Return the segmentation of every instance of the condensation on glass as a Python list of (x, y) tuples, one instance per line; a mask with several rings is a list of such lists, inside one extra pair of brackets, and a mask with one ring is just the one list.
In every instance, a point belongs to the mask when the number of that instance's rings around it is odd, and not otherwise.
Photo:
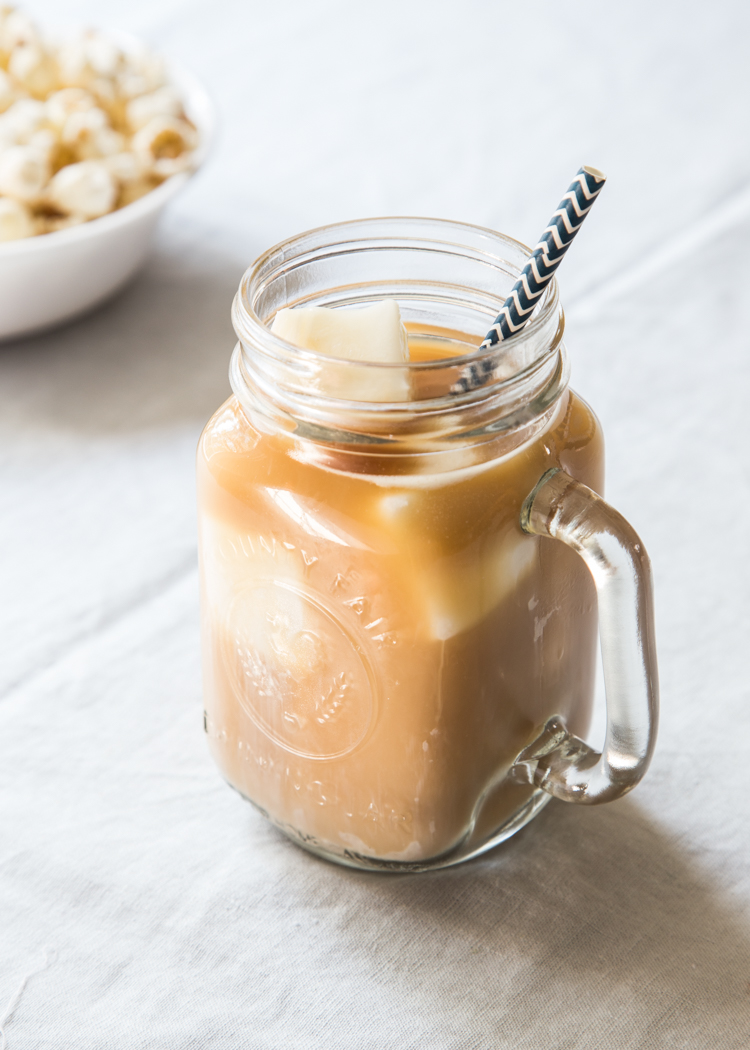
[[(230, 371), (234, 394), (208, 422), (199, 445), (198, 476), (206, 732), (214, 758), (227, 781), (297, 842), (320, 855), (357, 867), (404, 871), (452, 864), (476, 855), (515, 833), (553, 796), (589, 804), (617, 798), (638, 783), (650, 760), (656, 732), (657, 691), (650, 570), (644, 547), (628, 523), (603, 501), (603, 440), (596, 416), (569, 387), (563, 316), (554, 282), (525, 333), (491, 351), (475, 351), (529, 254), (518, 242), (483, 229), (436, 220), (396, 219), (349, 223), (307, 233), (270, 250), (244, 275), (232, 312), (238, 339)], [(397, 299), (410, 334), (412, 360), (407, 366), (338, 361), (292, 348), (268, 330), (277, 309), (299, 305), (353, 307), (385, 297)], [(606, 742), (601, 755), (582, 742), (590, 724), (599, 620), (608, 709)]]

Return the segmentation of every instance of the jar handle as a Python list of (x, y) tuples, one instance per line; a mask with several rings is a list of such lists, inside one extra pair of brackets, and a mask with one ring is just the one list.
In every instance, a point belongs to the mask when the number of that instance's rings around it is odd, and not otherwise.
[(637, 534), (628, 522), (592, 490), (556, 467), (546, 472), (525, 501), (521, 513), (521, 526), (526, 533), (560, 540), (575, 550), (588, 566), (597, 590), (600, 638), (606, 694), (607, 730), (602, 754), (568, 731), (561, 715), (550, 718), (538, 738), (520, 753), (512, 769), (513, 778), (532, 784), (565, 801), (593, 804), (615, 800), (633, 788), (643, 777), (653, 753), (658, 725), (658, 679), (654, 632), (653, 596), (650, 561)]

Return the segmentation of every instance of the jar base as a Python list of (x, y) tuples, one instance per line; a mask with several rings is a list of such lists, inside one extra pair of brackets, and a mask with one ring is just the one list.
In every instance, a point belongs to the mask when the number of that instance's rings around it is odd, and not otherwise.
[(367, 856), (345, 848), (337, 849), (297, 830), (292, 826), (276, 820), (265, 810), (239, 791), (240, 796), (280, 830), (297, 845), (318, 857), (349, 868), (375, 872), (399, 874), (416, 873), (450, 867), (472, 859), (488, 851), (515, 835), (545, 807), (552, 797), (542, 790), (536, 790), (527, 801), (487, 837), (478, 844), (469, 836), (448, 851), (437, 856), (418, 861), (398, 861)]

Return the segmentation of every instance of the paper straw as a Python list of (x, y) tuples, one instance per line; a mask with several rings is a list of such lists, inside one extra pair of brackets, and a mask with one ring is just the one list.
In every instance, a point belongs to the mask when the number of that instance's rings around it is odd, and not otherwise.
[(488, 349), (518, 333), (530, 319), (535, 306), (563, 258), (604, 184), (606, 175), (591, 166), (583, 166), (560, 203), (516, 283), (506, 299), (503, 307), (479, 349)]

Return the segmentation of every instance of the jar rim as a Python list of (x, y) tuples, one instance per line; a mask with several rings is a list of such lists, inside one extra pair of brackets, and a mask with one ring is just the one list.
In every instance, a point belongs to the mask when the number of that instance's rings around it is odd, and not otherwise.
[[(400, 363), (388, 362), (356, 361), (298, 347), (274, 333), (257, 312), (250, 291), (256, 289), (265, 269), (277, 258), (299, 261), (300, 257), (296, 250), (315, 237), (331, 232), (359, 231), (381, 227), (385, 224), (429, 225), (442, 230), (469, 231), (474, 234), (513, 248), (527, 259), (533, 251), (522, 242), (510, 236), (480, 225), (439, 218), (415, 216), (383, 216), (341, 221), (316, 227), (285, 239), (265, 250), (243, 274), (232, 308), (232, 320), (237, 335), (242, 343), (260, 338), (268, 348), (275, 346), (281, 352), (292, 350), (298, 358), (312, 362), (339, 361), (356, 370), (378, 369), (385, 372), (406, 369), (422, 372), (437, 369), (459, 361), (468, 365), (479, 365), (498, 350), (499, 344), (483, 350), (478, 346), (475, 351), (450, 358)], [(522, 331), (513, 336), (513, 348), (531, 344), (537, 339), (554, 314), (560, 314), (560, 339), (564, 325), (557, 281), (553, 276), (532, 316)], [(462, 247), (458, 242), (437, 240), (433, 238), (419, 238), (420, 242)], [(345, 241), (333, 241), (327, 245), (318, 246), (317, 251), (342, 245)], [(505, 300), (498, 295), (498, 310)], [(372, 239), (389, 240), (387, 236), (382, 235)], [(501, 256), (486, 254), (500, 262)], [(515, 379), (515, 375), (504, 381)], [(355, 247), (351, 251), (362, 250)]]
[[(485, 349), (479, 347), (531, 252), (517, 240), (485, 228), (447, 220), (418, 217), (384, 217), (335, 223), (296, 235), (266, 250), (244, 274), (233, 304), (232, 320), (239, 339), (230, 368), (231, 385), (245, 411), (262, 429), (283, 430), (314, 444), (409, 455), (468, 445), (494, 444), (502, 434), (519, 436), (549, 420), (568, 384), (567, 358), (562, 341), (564, 318), (555, 281), (550, 281), (528, 326), (512, 338)], [(280, 308), (314, 304), (338, 307), (356, 306), (390, 297), (399, 302), (404, 320), (417, 336), (444, 332), (447, 341), (460, 334), (469, 345), (476, 336), (477, 350), (455, 356), (394, 363), (349, 360), (298, 348), (272, 332), (268, 323)]]

